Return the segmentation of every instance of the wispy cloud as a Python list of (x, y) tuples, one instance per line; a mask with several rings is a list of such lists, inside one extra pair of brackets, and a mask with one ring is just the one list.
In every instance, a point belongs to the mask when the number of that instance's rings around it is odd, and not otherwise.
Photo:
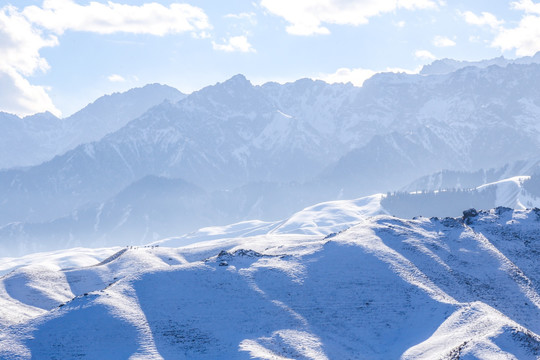
[(441, 36), (436, 36), (433, 40), (433, 44), (437, 47), (451, 47), (456, 45), (455, 41), (454, 41), (447, 37)]
[(212, 43), (214, 51), (215, 50), (229, 52), (255, 52), (255, 50), (249, 42), (246, 36), (235, 36), (225, 39), (223, 43), (219, 44), (213, 41)]
[(111, 82), (125, 82), (126, 80), (125, 78), (120, 75), (116, 74), (110, 74), (112, 75), (108, 76), (108, 80)]
[(437, 57), (427, 50), (417, 50), (415, 53), (415, 57), (422, 60), (435, 60), (436, 58)]
[(249, 21), (252, 25), (256, 25), (257, 23), (256, 18), (256, 14), (252, 12), (247, 13), (245, 11), (244, 13), (232, 14), (227, 14), (223, 16), (226, 18), (238, 20), (245, 20)]
[(260, 4), (264, 8), (271, 13), (285, 19), (289, 24), (286, 29), (288, 33), (296, 35), (305, 35), (328, 34), (331, 32), (324, 24), (328, 24), (351, 25), (355, 26), (368, 23), (369, 18), (385, 13), (391, 12), (401, 8), (410, 10), (417, 9), (433, 9), (439, 7), (435, 1), (427, 0), (402, 0), (398, 1), (386, 0), (375, 1), (371, 0), (346, 1), (340, 0), (262, 0)]
[(528, 56), (533, 55), (540, 50), (540, 3), (534, 3), (529, 0), (522, 0), (512, 3), (513, 8), (517, 10), (521, 10), (525, 13), (516, 27), (512, 28), (507, 28), (501, 27), (497, 35), (493, 41), (492, 46), (497, 47), (504, 51), (507, 50), (515, 50), (517, 56)]
[(530, 0), (521, 0), (516, 2), (512, 2), (512, 6), (514, 9), (526, 11), (524, 12), (529, 13), (540, 15), (540, 3), (534, 3)]
[(192, 31), (203, 30), (210, 28), (208, 17), (202, 9), (188, 4), (172, 4), (167, 7), (157, 3), (149, 3), (138, 6), (121, 4), (110, 1), (105, 4), (91, 1), (88, 5), (80, 5), (71, 0), (45, 0), (42, 7), (34, 6), (26, 7), (22, 13), (32, 23), (59, 34), (69, 30), (93, 32), (103, 34), (122, 32), (137, 34), (148, 34), (161, 36), (172, 33), (180, 33)]
[(467, 11), (460, 14), (468, 24), (480, 26), (487, 26), (491, 28), (496, 29), (500, 27), (504, 22), (503, 20), (499, 20), (496, 16), (491, 13), (487, 12), (482, 12), (480, 16), (470, 11)]
[(525, 56), (534, 54), (540, 50), (540, 3), (535, 3), (530, 0), (519, 0), (511, 3), (512, 8), (516, 10), (523, 11), (524, 13), (516, 27), (506, 27), (504, 20), (499, 19), (494, 15), (488, 12), (482, 12), (480, 16), (468, 11), (461, 14), (467, 23), (479, 26), (486, 26), (490, 28), (495, 35), (491, 43), (492, 47), (500, 48), (503, 51), (515, 50), (516, 56)]

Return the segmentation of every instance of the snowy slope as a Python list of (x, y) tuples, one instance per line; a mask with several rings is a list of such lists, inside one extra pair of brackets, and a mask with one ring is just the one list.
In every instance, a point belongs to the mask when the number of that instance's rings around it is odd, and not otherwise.
[(154, 245), (175, 247), (217, 239), (231, 239), (260, 236), (286, 235), (297, 235), (318, 236), (322, 237), (335, 235), (335, 233), (348, 228), (368, 217), (386, 213), (381, 204), (382, 194), (374, 195), (354, 200), (343, 200), (326, 202), (305, 208), (285, 220), (270, 222), (266, 222), (258, 220), (245, 221), (224, 226), (218, 226), (206, 227), (179, 237), (163, 239), (150, 244)]
[[(487, 359), (537, 359), (540, 355), (540, 274), (538, 270), (540, 215), (537, 211), (499, 208), (460, 218), (403, 220), (385, 215), (365, 217), (354, 210), (357, 205), (369, 206), (371, 199), (362, 201), (322, 204), (305, 210), (282, 224), (245, 223), (213, 230), (214, 240), (178, 248), (159, 246), (117, 249), (92, 253), (103, 260), (88, 267), (88, 250), (76, 249), (65, 252), (74, 267), (64, 268), (67, 259), (55, 254), (46, 254), (0, 278), (0, 359), (50, 358), (213, 359), (217, 358), (260, 359), (449, 359), (464, 358)], [(342, 225), (356, 215), (356, 221), (345, 230)], [(332, 230), (341, 232), (330, 237), (321, 234)], [(27, 261), (11, 260), (22, 266)], [(206, 235), (212, 235), (212, 229), (205, 229)]]
[(530, 179), (530, 176), (516, 176), (511, 178), (505, 179), (491, 183), (484, 184), (476, 189), (481, 190), (491, 187), (496, 187), (496, 202), (497, 206), (503, 206), (515, 209), (525, 209), (540, 206), (540, 200), (534, 197), (523, 188), (523, 182)]

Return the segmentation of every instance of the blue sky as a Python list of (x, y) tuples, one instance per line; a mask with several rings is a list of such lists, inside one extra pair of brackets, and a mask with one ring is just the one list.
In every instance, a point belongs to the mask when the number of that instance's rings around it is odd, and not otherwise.
[(196, 0), (183, 1), (163, 0), (93, 0), (0, 0), (0, 110), (23, 116), (48, 110), (59, 116), (67, 116), (104, 94), (158, 82), (173, 86), (184, 92), (190, 92), (242, 73), (255, 84), (271, 81), (285, 82), (307, 77), (334, 82), (352, 82), (360, 87), (364, 79), (379, 71), (399, 71), (418, 72), (422, 65), (444, 57), (460, 60), (477, 60), (503, 56), (510, 58), (531, 55), (540, 50), (540, 4), (530, 0), (505, 1), (399, 0)]

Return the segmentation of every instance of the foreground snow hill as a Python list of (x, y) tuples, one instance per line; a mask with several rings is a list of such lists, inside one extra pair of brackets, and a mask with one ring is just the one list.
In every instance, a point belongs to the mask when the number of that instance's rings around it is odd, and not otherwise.
[(536, 359), (540, 357), (540, 274), (538, 263), (540, 252), (540, 210), (516, 210), (501, 208), (478, 212), (470, 211), (462, 218), (421, 218), (406, 220), (378, 213), (375, 197), (347, 202), (332, 202), (311, 207), (280, 223), (247, 222), (228, 227), (208, 228), (190, 235), (205, 241), (181, 247), (166, 247), (187, 240), (180, 238), (140, 248), (76, 249), (9, 260), (13, 270), (0, 277), (0, 359), (250, 359)]

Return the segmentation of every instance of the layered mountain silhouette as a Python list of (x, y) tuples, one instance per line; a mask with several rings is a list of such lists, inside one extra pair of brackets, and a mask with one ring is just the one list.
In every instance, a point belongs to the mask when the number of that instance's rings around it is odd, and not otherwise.
[[(102, 98), (68, 119), (59, 120), (47, 114), (21, 119), (6, 114), (1, 115), (16, 124), (37, 123), (59, 138), (67, 136), (64, 153), (38, 165), (0, 170), (0, 221), (4, 235), (0, 242), (7, 242), (22, 236), (31, 243), (39, 238), (27, 228), (56, 229), (66, 218), (74, 229), (89, 223), (97, 226), (99, 209), (115, 209), (115, 229), (121, 228), (122, 220), (137, 214), (148, 223), (148, 234), (165, 235), (154, 224), (164, 223), (159, 219), (177, 219), (170, 231), (190, 231), (214, 221), (223, 224), (257, 217), (266, 220), (278, 219), (313, 203), (340, 198), (354, 198), (375, 193), (399, 190), (418, 179), (443, 170), (466, 173), (482, 171), (495, 173), (504, 166), (517, 169), (491, 178), (488, 182), (520, 175), (531, 175), (534, 170), (518, 171), (517, 162), (536, 160), (540, 144), (540, 91), (536, 85), (540, 79), (540, 64), (523, 60), (499, 65), (462, 67), (442, 74), (376, 74), (360, 88), (347, 84), (332, 84), (305, 79), (285, 84), (269, 83), (255, 87), (242, 74), (186, 96), (169, 87), (154, 85)], [(160, 203), (147, 194), (165, 194), (166, 184), (190, 184), (187, 191), (175, 201)], [(128, 233), (116, 232), (115, 239), (126, 242), (134, 237)], [(59, 121), (66, 124), (57, 135), (55, 125)], [(38, 236), (54, 238), (46, 229)], [(40, 139), (21, 142), (44, 144)], [(134, 191), (141, 183), (145, 185), (143, 191)], [(51, 154), (62, 151), (51, 145)], [(22, 166), (27, 164), (13, 160), (12, 165)], [(189, 212), (199, 204), (202, 210)], [(66, 227), (62, 233), (73, 233)]]

